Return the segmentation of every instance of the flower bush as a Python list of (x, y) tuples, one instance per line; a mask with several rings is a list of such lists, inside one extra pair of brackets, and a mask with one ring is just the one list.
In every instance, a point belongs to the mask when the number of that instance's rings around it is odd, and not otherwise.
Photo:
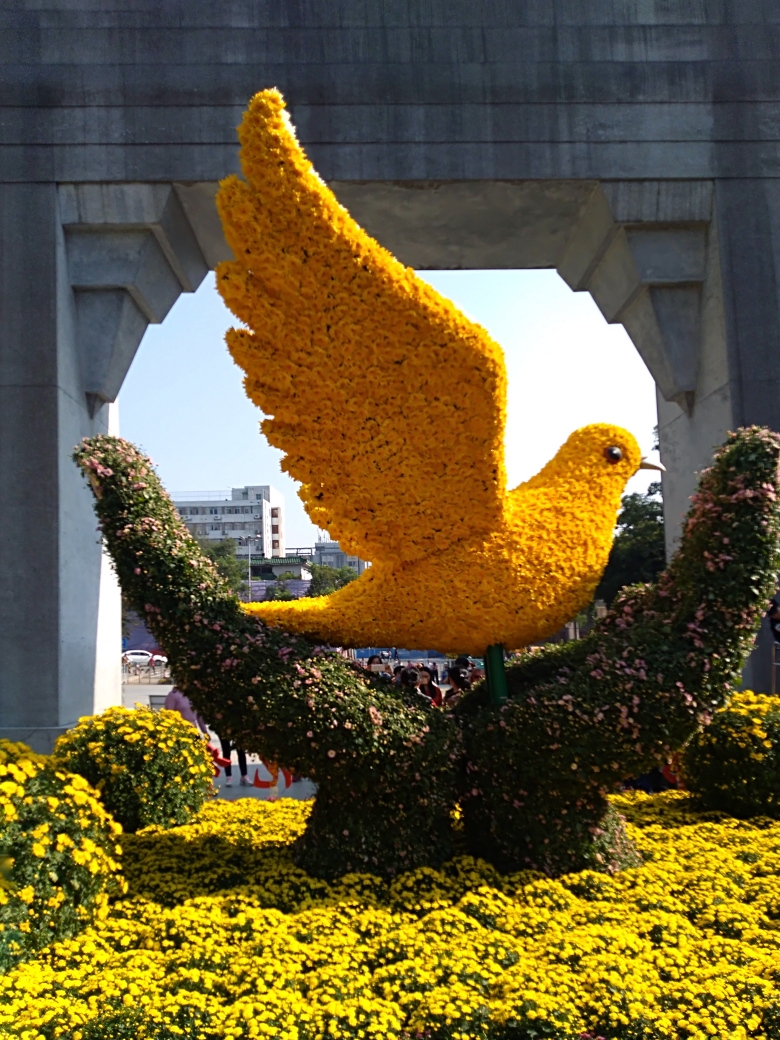
[(503, 877), (482, 860), (459, 856), (436, 870), (422, 867), (386, 882), (371, 874), (350, 874), (327, 884), (295, 867), (288, 848), (304, 827), (310, 806), (294, 802), (207, 804), (191, 825), (167, 831), (155, 829), (127, 837), (124, 859), (131, 891), (108, 915), (76, 939), (57, 943), (0, 979), (0, 1035), (26, 1040), (54, 1037), (64, 1040), (248, 1040), (251, 1036), (288, 1040), (477, 1040), (581, 1040), (586, 1036), (620, 1040), (777, 1040), (780, 1035), (780, 823), (742, 821), (694, 812), (691, 797), (677, 792), (651, 798), (637, 794), (614, 799), (644, 864), (614, 876), (587, 871), (552, 880), (528, 870)]
[(465, 725), (467, 763), (464, 771), (462, 805), (469, 846), (506, 870), (530, 866), (554, 873), (587, 867), (617, 869), (631, 862), (632, 854), (605, 799), (619, 782), (669, 758), (723, 704), (749, 650), (776, 581), (780, 527), (777, 490), (780, 437), (766, 430), (754, 428), (732, 434), (702, 477), (686, 521), (681, 546), (657, 584), (625, 589), (609, 612), (584, 639), (526, 656), (506, 671), (510, 699), (498, 709), (489, 707), (484, 687), (463, 698), (458, 708)]
[(10, 763), (16, 763), (23, 759), (36, 763), (43, 764), (48, 761), (48, 756), (37, 753), (23, 743), (19, 742), (14, 742), (0, 738), (0, 765), (7, 765)]
[(704, 806), (739, 816), (767, 815), (780, 818), (780, 697), (745, 690), (734, 693), (728, 703), (716, 713), (710, 725), (696, 733), (686, 746), (681, 761), (687, 787), (699, 797)]
[[(502, 349), (482, 329), (368, 236), (338, 202), (302, 151), (278, 90), (264, 90), (252, 98), (239, 128), (244, 182), (233, 176), (222, 182), (217, 201), (223, 227), (236, 259), (218, 267), (217, 284), (224, 300), (246, 327), (228, 332), (228, 349), (246, 373), (245, 392), (269, 416), (261, 426), (271, 444), (285, 451), (284, 467), (301, 483), (300, 495), (311, 518), (349, 550), (374, 563), (358, 580), (330, 596), (250, 605), (247, 609), (266, 622), (338, 646), (434, 646), (443, 651), (481, 654), (494, 642), (518, 647), (552, 634), (590, 602), (608, 559), (622, 489), (641, 461), (637, 443), (628, 431), (604, 424), (577, 430), (539, 475), (512, 491), (507, 491), (504, 458), (506, 374)], [(311, 379), (312, 371), (327, 373), (327, 378)]]
[(213, 763), (200, 732), (177, 712), (164, 710), (157, 712), (138, 706), (134, 709), (111, 707), (99, 715), (81, 718), (76, 726), (58, 738), (53, 753), (54, 757), (65, 769), (83, 776), (99, 793), (107, 809), (126, 831), (131, 832), (152, 824), (174, 826), (185, 823), (199, 809), (212, 790)]
[(294, 854), (305, 869), (326, 877), (369, 868), (390, 875), (423, 864), (437, 865), (451, 853), (451, 813), (461, 799), (468, 849), (510, 870), (533, 866), (555, 874), (586, 866), (613, 869), (632, 862), (634, 854), (617, 818), (608, 812), (605, 796), (623, 778), (640, 773), (678, 748), (723, 701), (751, 643), (778, 568), (777, 470), (780, 438), (766, 430), (748, 429), (734, 434), (703, 478), (677, 555), (657, 585), (629, 591), (586, 639), (528, 657), (508, 672), (510, 699), (500, 710), (489, 704), (484, 686), (462, 700), (457, 714), (439, 710), (310, 643), (246, 615), (188, 533), (149, 462), (133, 446), (113, 437), (86, 440), (75, 456), (92, 483), (104, 536), (127, 600), (142, 614), (169, 658), (177, 682), (208, 722), (243, 748), (316, 780), (317, 803)]
[(3, 741), (0, 756), (5, 760), (0, 763), (0, 969), (4, 970), (23, 957), (49, 943), (72, 935), (96, 917), (105, 917), (109, 896), (122, 894), (124, 887), (117, 860), (121, 850), (117, 842), (122, 829), (107, 813), (84, 778), (65, 772), (21, 745)]

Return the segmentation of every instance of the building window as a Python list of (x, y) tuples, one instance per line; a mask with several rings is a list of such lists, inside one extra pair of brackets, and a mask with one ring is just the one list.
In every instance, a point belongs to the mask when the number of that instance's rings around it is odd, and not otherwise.
[(271, 515), (274, 519), (279, 517), (279, 507), (275, 507), (271, 509)]
[(278, 534), (279, 532), (279, 526), (277, 525), (272, 525), (272, 533), (274, 534)]

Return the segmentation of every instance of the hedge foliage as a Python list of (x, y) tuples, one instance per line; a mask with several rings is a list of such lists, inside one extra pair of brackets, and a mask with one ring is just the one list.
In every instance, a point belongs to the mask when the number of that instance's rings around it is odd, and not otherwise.
[(99, 793), (106, 808), (128, 833), (149, 825), (175, 826), (185, 823), (200, 808), (212, 789), (213, 765), (204, 740), (197, 729), (174, 711), (152, 711), (139, 705), (134, 709), (111, 707), (99, 715), (81, 718), (76, 726), (58, 738), (53, 754), (62, 767), (85, 778)]
[(347, 875), (327, 884), (292, 863), (290, 846), (306, 825), (310, 805), (286, 799), (273, 805), (251, 800), (207, 804), (190, 826), (128, 835), (124, 857), (131, 891), (107, 916), (73, 940), (56, 944), (6, 976), (0, 989), (0, 1036), (21, 1040), (385, 1040), (701, 1040), (780, 1040), (780, 823), (697, 816), (687, 795), (675, 792), (651, 798), (639, 794), (614, 799), (644, 864), (613, 876), (586, 870), (554, 880), (529, 871), (503, 876), (483, 860), (461, 856), (435, 869), (419, 868), (386, 882), (369, 873)]
[(450, 851), (452, 809), (462, 800), (468, 848), (509, 870), (532, 865), (554, 874), (587, 866), (613, 870), (636, 860), (619, 821), (609, 814), (605, 797), (623, 777), (639, 774), (671, 754), (723, 703), (747, 653), (778, 571), (778, 464), (780, 437), (755, 427), (732, 435), (700, 482), (677, 555), (656, 585), (627, 590), (586, 639), (528, 656), (508, 672), (510, 699), (500, 710), (490, 705), (484, 685), (462, 700), (456, 714), (436, 709), (314, 645), (246, 616), (189, 535), (147, 458), (124, 440), (103, 436), (85, 441), (75, 455), (93, 487), (104, 536), (128, 602), (143, 615), (169, 658), (177, 683), (221, 735), (318, 782), (316, 806), (297, 848), (298, 862), (323, 877), (366, 868), (389, 874), (445, 859)]
[(73, 935), (87, 923), (106, 914), (109, 896), (123, 893), (125, 885), (119, 874), (118, 856), (122, 852), (117, 840), (122, 828), (108, 814), (84, 778), (57, 768), (22, 745), (3, 742), (0, 754), (6, 758), (0, 766), (0, 971), (49, 943)]
[(616, 869), (631, 862), (631, 853), (617, 831), (604, 796), (622, 781), (668, 759), (725, 701), (745, 659), (775, 584), (779, 562), (778, 466), (780, 438), (766, 430), (753, 428), (732, 434), (702, 477), (685, 523), (681, 547), (657, 584), (624, 589), (608, 614), (585, 638), (527, 656), (507, 671), (509, 701), (499, 709), (489, 707), (484, 688), (463, 699), (459, 707), (466, 729), (467, 766), (463, 810), (469, 845), (508, 870), (527, 866), (555, 873), (588, 867)]
[(705, 807), (744, 817), (763, 815), (780, 818), (780, 697), (744, 690), (734, 694), (726, 706), (716, 713), (711, 724), (694, 735), (684, 750), (682, 765), (686, 786), (698, 796)]

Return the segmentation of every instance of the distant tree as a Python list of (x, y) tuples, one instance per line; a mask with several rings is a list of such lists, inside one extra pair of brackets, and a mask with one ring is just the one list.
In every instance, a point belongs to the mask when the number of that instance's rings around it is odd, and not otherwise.
[(264, 599), (267, 601), (288, 601), (296, 598), (292, 592), (288, 588), (286, 582), (280, 576), (273, 584), (267, 584)]
[(617, 530), (607, 565), (594, 597), (611, 603), (620, 589), (627, 585), (643, 582), (654, 582), (666, 565), (665, 551), (663, 505), (660, 481), (649, 485), (646, 493), (634, 493), (623, 496), (622, 507), (617, 523)]
[(236, 556), (236, 542), (230, 538), (219, 541), (214, 541), (207, 539), (198, 539), (198, 543), (206, 556), (214, 563), (221, 577), (226, 581), (233, 592), (239, 594), (245, 591), (247, 586), (247, 570)]
[(285, 582), (291, 580), (298, 580), (298, 575), (291, 571), (286, 571), (277, 576), (276, 580), (278, 581)]
[(358, 577), (357, 573), (350, 567), (335, 568), (328, 565), (310, 564), (309, 568), (312, 574), (312, 579), (307, 595), (312, 597), (328, 595), (347, 585)]

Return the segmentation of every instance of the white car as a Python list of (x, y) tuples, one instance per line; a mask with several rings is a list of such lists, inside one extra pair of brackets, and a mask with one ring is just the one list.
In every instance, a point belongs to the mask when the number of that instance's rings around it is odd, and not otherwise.
[(143, 650), (129, 650), (122, 653), (123, 661), (128, 664), (145, 665), (151, 664), (153, 656), (151, 652)]
[(125, 663), (131, 665), (149, 666), (153, 667), (163, 665), (167, 665), (168, 661), (167, 657), (163, 655), (157, 654), (144, 650), (128, 650), (123, 653), (122, 658)]

